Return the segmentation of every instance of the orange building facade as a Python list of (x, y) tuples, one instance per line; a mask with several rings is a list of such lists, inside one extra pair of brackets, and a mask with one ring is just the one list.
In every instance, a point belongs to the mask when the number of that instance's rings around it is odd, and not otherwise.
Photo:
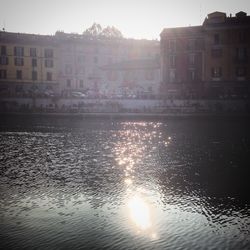
[(225, 98), (250, 98), (250, 17), (244, 12), (239, 12), (233, 18), (231, 14), (228, 18), (225, 13), (219, 12), (210, 13), (201, 26), (164, 29), (161, 34), (161, 61), (162, 87), (165, 97), (190, 98), (204, 98), (208, 99)]

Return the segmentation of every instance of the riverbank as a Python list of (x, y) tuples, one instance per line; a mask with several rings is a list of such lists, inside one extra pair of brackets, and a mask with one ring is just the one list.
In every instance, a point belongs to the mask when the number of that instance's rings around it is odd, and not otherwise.
[(124, 113), (112, 112), (103, 112), (81, 113), (62, 113), (64, 112), (56, 113), (52, 112), (48, 113), (28, 112), (10, 112), (6, 113), (0, 113), (0, 117), (9, 116), (16, 116), (39, 117), (59, 117), (86, 118), (104, 118), (108, 119), (131, 118), (183, 118), (219, 118), (250, 118), (250, 114), (248, 113), (136, 113), (128, 112)]
[(70, 98), (61, 98), (56, 100), (49, 98), (3, 98), (0, 102), (0, 112), (5, 113), (37, 113), (41, 114), (46, 113), (64, 114), (73, 113), (84, 115), (91, 116), (96, 114), (99, 116), (104, 114), (105, 117), (110, 114), (117, 116), (121, 114), (127, 116), (128, 114), (145, 115), (154, 115), (178, 116), (203, 115), (231, 113), (235, 114), (242, 113), (246, 114), (250, 113), (250, 104), (249, 100), (203, 100), (199, 99), (187, 100), (139, 99), (92, 99)]

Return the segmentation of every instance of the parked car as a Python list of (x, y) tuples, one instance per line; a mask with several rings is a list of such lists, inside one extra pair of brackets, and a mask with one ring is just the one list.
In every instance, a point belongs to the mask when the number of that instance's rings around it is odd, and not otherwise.
[(75, 91), (70, 94), (74, 97), (80, 98), (84, 98), (87, 96), (81, 92), (80, 92)]
[(44, 95), (47, 97), (54, 97), (55, 95), (56, 94), (52, 91), (48, 90), (44, 92)]

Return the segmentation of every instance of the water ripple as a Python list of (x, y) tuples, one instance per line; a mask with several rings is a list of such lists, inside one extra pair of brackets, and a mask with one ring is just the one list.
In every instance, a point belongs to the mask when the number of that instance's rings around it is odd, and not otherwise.
[(0, 200), (0, 223), (1, 229), (0, 238), (5, 248), (31, 248), (52, 249), (67, 248), (82, 249), (82, 247), (94, 249), (205, 249), (245, 249), (250, 248), (250, 204), (246, 191), (249, 186), (246, 176), (246, 163), (249, 158), (249, 136), (235, 124), (227, 130), (224, 124), (217, 124), (215, 133), (214, 123), (167, 121), (100, 121), (63, 121), (63, 126), (55, 125), (33, 125), (33, 130), (7, 131), (0, 132)]

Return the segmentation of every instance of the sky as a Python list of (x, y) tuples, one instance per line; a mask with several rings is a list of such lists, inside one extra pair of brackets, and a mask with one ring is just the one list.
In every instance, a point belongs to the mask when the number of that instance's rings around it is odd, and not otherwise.
[(101, 24), (102, 27), (110, 26), (114, 26), (120, 30), (124, 37), (142, 39), (158, 39), (161, 32), (164, 28), (201, 25), (207, 14), (215, 11), (219, 11), (234, 14), (242, 10), (246, 12), (250, 15), (250, 4), (249, 0), (181, 0), (85, 0), (0, 0), (0, 29), (5, 28), (6, 31), (13, 32), (44, 34), (52, 35), (58, 30), (70, 33), (81, 33), (88, 28), (95, 22)]

